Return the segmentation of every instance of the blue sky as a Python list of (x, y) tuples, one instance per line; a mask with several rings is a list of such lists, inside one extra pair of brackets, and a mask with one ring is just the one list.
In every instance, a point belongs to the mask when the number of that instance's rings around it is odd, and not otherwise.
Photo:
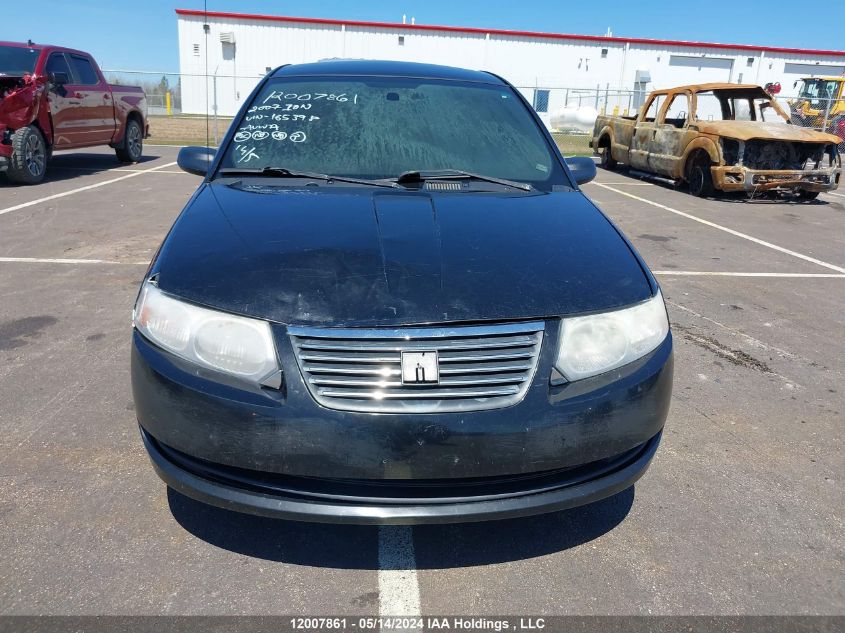
[[(610, 26), (614, 35), (843, 50), (845, 46), (841, 25), (845, 24), (845, 3), (840, 0), (806, 3), (789, 0), (739, 0), (727, 1), (653, 0), (598, 1), (534, 0), (519, 3), (512, 0), (487, 0), (483, 1), (429, 0), (410, 2), (399, 0), (352, 1), (314, 0), (302, 4), (277, 0), (208, 0), (208, 10), (399, 22), (403, 13), (415, 16), (418, 23), (545, 31), (602, 35)], [(3, 5), (2, 39), (56, 43), (92, 52), (104, 68), (117, 69), (178, 71), (176, 8), (202, 9), (202, 0), (143, 0), (139, 3), (105, 0), (37, 0), (38, 17), (32, 15), (32, 5), (18, 0), (0, 0)], [(820, 15), (813, 14), (813, 6), (824, 7)], [(822, 17), (822, 24), (812, 24), (813, 17)]]

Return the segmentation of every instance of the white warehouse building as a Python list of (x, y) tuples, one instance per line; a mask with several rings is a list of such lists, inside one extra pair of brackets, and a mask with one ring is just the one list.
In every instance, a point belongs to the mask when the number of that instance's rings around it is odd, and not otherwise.
[(236, 113), (261, 77), (276, 66), (334, 58), (386, 59), (451, 65), (494, 72), (517, 86), (548, 123), (548, 112), (585, 98), (588, 106), (635, 108), (642, 94), (653, 89), (712, 81), (761, 84), (780, 83), (786, 96), (792, 94), (794, 81), (809, 75), (845, 75), (845, 51), (799, 49), (741, 44), (723, 44), (624, 37), (563, 34), (404, 23), (391, 23), (242, 14), (177, 9), (181, 86), (181, 108), (184, 113), (215, 113), (228, 117)]

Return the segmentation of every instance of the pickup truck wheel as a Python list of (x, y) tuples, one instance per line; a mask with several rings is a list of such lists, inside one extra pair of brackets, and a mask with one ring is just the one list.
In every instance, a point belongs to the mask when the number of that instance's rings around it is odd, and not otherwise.
[(708, 158), (702, 157), (698, 157), (693, 161), (688, 169), (687, 179), (691, 195), (699, 197), (705, 197), (712, 196), (715, 191), (710, 170), (710, 162)]
[(141, 159), (143, 150), (143, 135), (140, 123), (135, 119), (130, 119), (127, 123), (124, 139), (120, 146), (116, 148), (116, 155), (121, 162), (132, 163), (138, 162)]
[(815, 191), (799, 190), (798, 195), (799, 199), (803, 201), (810, 201), (814, 200), (819, 196), (819, 192)]
[(613, 159), (611, 154), (611, 150), (609, 146), (603, 146), (599, 148), (599, 164), (602, 168), (610, 170), (614, 169), (617, 165), (617, 161)]
[(46, 144), (40, 130), (36, 127), (32, 125), (16, 130), (11, 138), (12, 152), (10, 164), (6, 174), (9, 181), (27, 184), (36, 184), (42, 181), (46, 172), (48, 154)]

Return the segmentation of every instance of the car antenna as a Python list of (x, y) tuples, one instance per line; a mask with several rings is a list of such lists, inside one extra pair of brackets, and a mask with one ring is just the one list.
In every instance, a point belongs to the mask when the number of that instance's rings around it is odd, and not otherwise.
[(34, 42), (33, 42), (30, 37), (27, 42), (27, 46), (31, 46), (30, 47), (34, 46)]

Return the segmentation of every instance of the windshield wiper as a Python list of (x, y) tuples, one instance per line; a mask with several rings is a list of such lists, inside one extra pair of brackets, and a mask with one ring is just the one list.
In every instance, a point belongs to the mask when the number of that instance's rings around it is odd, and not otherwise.
[(225, 176), (239, 175), (258, 176), (263, 176), (277, 178), (302, 178), (320, 180), (328, 182), (342, 182), (392, 188), (398, 186), (394, 183), (388, 183), (382, 180), (372, 180), (302, 171), (295, 171), (279, 167), (266, 167), (262, 168), (223, 168), (219, 170), (219, 174)]
[(526, 191), (532, 190), (532, 185), (525, 183), (489, 176), (477, 174), (461, 170), (451, 169), (445, 170), (432, 170), (428, 171), (416, 170), (408, 171), (404, 172), (391, 181), (399, 184), (420, 183), (429, 180), (454, 179), (469, 179), (483, 181), (501, 185)]

